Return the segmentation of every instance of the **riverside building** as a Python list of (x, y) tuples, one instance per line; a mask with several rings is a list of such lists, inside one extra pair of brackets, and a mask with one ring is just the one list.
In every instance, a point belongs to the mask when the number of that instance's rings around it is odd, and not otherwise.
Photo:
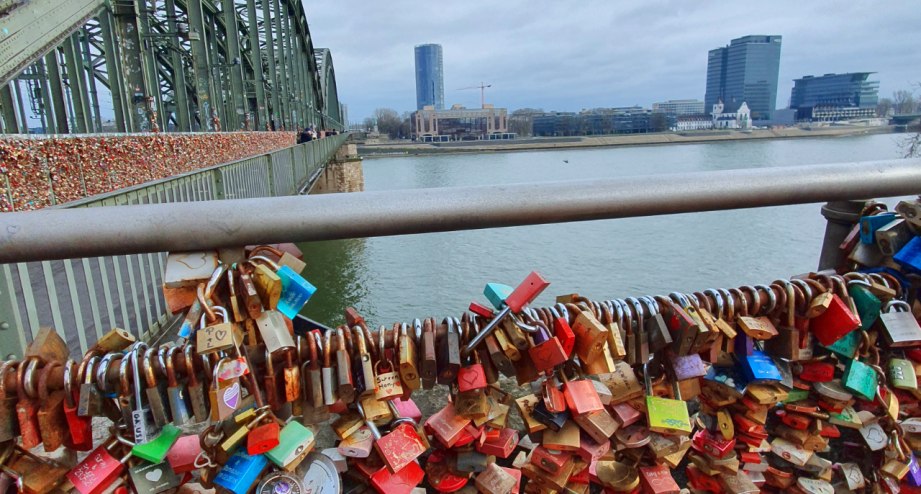
[(437, 110), (444, 109), (443, 55), (440, 44), (423, 44), (415, 47), (415, 75), (417, 110), (421, 110), (427, 106), (432, 106)]
[(705, 107), (709, 109), (719, 102), (723, 103), (725, 112), (736, 112), (744, 101), (748, 105), (753, 120), (771, 120), (776, 106), (776, 98), (782, 37), (778, 35), (751, 35), (731, 40), (728, 46), (709, 51), (705, 100)]
[(818, 77), (809, 75), (795, 80), (791, 95), (790, 108), (796, 110), (796, 121), (836, 121), (876, 117), (876, 109), (878, 102), (879, 81), (869, 81), (869, 76), (874, 72), (859, 72), (840, 74), (827, 74)]

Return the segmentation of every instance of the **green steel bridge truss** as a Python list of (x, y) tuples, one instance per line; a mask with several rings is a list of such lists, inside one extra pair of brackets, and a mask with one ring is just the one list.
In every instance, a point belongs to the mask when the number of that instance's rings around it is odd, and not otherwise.
[(45, 133), (81, 133), (167, 131), (213, 131), (289, 129), (313, 124), (320, 128), (344, 129), (343, 112), (338, 100), (334, 68), (329, 49), (314, 49), (301, 0), (0, 0), (0, 133), (27, 133), (38, 126)]

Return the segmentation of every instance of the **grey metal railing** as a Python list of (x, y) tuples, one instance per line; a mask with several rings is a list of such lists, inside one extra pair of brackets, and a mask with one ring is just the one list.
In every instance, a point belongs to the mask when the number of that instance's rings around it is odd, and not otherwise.
[[(161, 288), (166, 251), (141, 253), (120, 252), (109, 257), (98, 254), (64, 256), (56, 260), (42, 259), (9, 258), (0, 265), (0, 356), (21, 352), (41, 327), (52, 326), (64, 336), (70, 348), (83, 352), (112, 327), (124, 328), (142, 339), (154, 334), (169, 320)], [(289, 195), (309, 190), (319, 171), (336, 153), (348, 136), (342, 134), (283, 149), (262, 155), (211, 167), (49, 208), (55, 212), (84, 211), (90, 214), (115, 206), (126, 207), (172, 203)], [(66, 243), (97, 235), (88, 228)], [(190, 238), (199, 234), (193, 229), (185, 232)], [(166, 225), (151, 224), (150, 229), (157, 230)], [(194, 209), (187, 209), (185, 214), (194, 214)], [(0, 252), (6, 249), (0, 239)]]

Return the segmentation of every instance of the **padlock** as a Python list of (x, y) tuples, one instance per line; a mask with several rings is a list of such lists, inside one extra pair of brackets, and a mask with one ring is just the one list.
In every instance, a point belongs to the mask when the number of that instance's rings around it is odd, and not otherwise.
[[(227, 311), (222, 307), (216, 306), (205, 310), (201, 317), (199, 327), (196, 333), (196, 350), (201, 354), (205, 354), (223, 351), (230, 351), (242, 342), (242, 335), (237, 327), (229, 321)], [(222, 322), (206, 326), (205, 324), (206, 318), (213, 316), (212, 320), (216, 320), (217, 315), (222, 316)], [(203, 299), (203, 292), (200, 288), (199, 293)]]
[(196, 470), (195, 463), (202, 451), (200, 438), (196, 435), (185, 435), (178, 438), (175, 444), (167, 451), (166, 460), (173, 471), (178, 474), (182, 474)]
[(644, 388), (637, 378), (631, 366), (625, 362), (621, 361), (616, 363), (613, 372), (596, 376), (600, 381), (610, 389), (612, 396), (611, 404), (615, 405), (644, 395)]
[(186, 424), (190, 419), (190, 414), (186, 403), (184, 394), (176, 376), (175, 362), (176, 358), (181, 352), (179, 347), (173, 346), (168, 349), (164, 360), (167, 379), (167, 394), (172, 422), (178, 425)]
[[(88, 352), (96, 352), (100, 353), (119, 352), (129, 347), (137, 341), (134, 335), (123, 329), (117, 328), (113, 328), (97, 340)], [(194, 291), (193, 296), (194, 299)]]
[(247, 254), (251, 257), (267, 252), (276, 259), (271, 259), (281, 266), (288, 266), (296, 273), (300, 274), (306, 267), (306, 263), (302, 260), (303, 254), (294, 244), (278, 244), (277, 248), (269, 245), (261, 245), (254, 248)]
[(273, 353), (280, 350), (289, 349), (294, 349), (295, 346), (294, 341), (285, 321), (285, 316), (280, 312), (276, 310), (266, 310), (259, 315), (255, 320), (258, 329), (262, 339), (269, 351)]
[(46, 452), (53, 452), (66, 443), (70, 446), (67, 419), (64, 412), (65, 390), (49, 391), (49, 378), (52, 373), (61, 369), (63, 365), (59, 362), (52, 362), (45, 365), (41, 371), (37, 386), (40, 405), (37, 416), (42, 443)]
[(143, 374), (146, 385), (145, 391), (152, 416), (157, 427), (162, 427), (171, 422), (164, 403), (163, 395), (157, 380), (155, 362), (158, 353), (156, 348), (147, 348), (142, 358), (139, 362), (143, 367)]
[(651, 297), (644, 296), (639, 299), (645, 306), (648, 314), (645, 320), (645, 325), (644, 330), (649, 336), (649, 350), (652, 352), (657, 352), (672, 344), (673, 340), (671, 334), (663, 316), (660, 312), (660, 308), (658, 302)]
[(423, 328), (421, 341), (422, 343), (422, 360), (420, 366), (420, 377), (423, 389), (432, 389), (437, 381), (437, 373), (436, 337), (434, 327), (434, 320), (431, 318), (426, 318), (423, 322)]
[(197, 358), (191, 345), (187, 345), (183, 350), (187, 381), (186, 387), (195, 423), (201, 423), (208, 419), (209, 414), (206, 403), (205, 394), (203, 385), (199, 382), (195, 362)]
[(573, 416), (573, 420), (578, 424), (580, 428), (584, 431), (597, 442), (601, 443), (609, 440), (616, 432), (619, 427), (619, 423), (615, 420), (605, 408)]
[(516, 399), (516, 405), (526, 428), (528, 433), (533, 433), (538, 432), (547, 428), (547, 426), (537, 420), (533, 415), (533, 408), (542, 400), (535, 395), (532, 394)]
[(849, 391), (855, 393), (865, 400), (871, 401), (875, 398), (878, 385), (878, 377), (876, 371), (870, 366), (856, 359), (849, 361), (846, 366), (842, 381), (843, 386)]
[(485, 370), (480, 360), (478, 352), (471, 352), (470, 361), (458, 370), (457, 377), (457, 383), (458, 391), (462, 393), (472, 391), (481, 390), (487, 387), (487, 382)]
[(133, 485), (137, 492), (142, 492), (155, 494), (176, 488), (180, 485), (181, 480), (166, 461), (154, 464), (143, 464), (134, 466), (129, 468), (129, 474)]
[(600, 358), (608, 338), (608, 330), (590, 311), (581, 309), (577, 306), (573, 304), (567, 304), (567, 308), (575, 317), (571, 328), (575, 336), (574, 351), (583, 362), (587, 362)]
[[(70, 434), (69, 446), (78, 451), (91, 451), (93, 446), (92, 418), (79, 416), (77, 404), (74, 398), (73, 384), (77, 381), (77, 363), (69, 358), (64, 367), (64, 398), (63, 409)], [(0, 396), (4, 394), (3, 386), (6, 373), (12, 367), (5, 364), (0, 364)], [(11, 414), (7, 414), (10, 424), (6, 427), (12, 427), (17, 423), (12, 418)], [(4, 409), (0, 407), (0, 420), (4, 419)]]
[(542, 321), (535, 321), (539, 331), (532, 334), (533, 341), (532, 345), (528, 350), (529, 355), (537, 370), (542, 372), (546, 372), (567, 361), (567, 354), (560, 341), (555, 335), (551, 336), (547, 327)]
[(393, 368), (393, 364), (388, 360), (382, 359), (376, 363), (375, 369), (376, 377), (375, 377), (377, 390), (374, 396), (377, 400), (384, 401), (389, 401), (403, 396), (403, 388), (399, 373)]
[(445, 447), (450, 448), (460, 439), (461, 434), (466, 426), (470, 423), (470, 419), (457, 414), (452, 403), (449, 402), (444, 408), (429, 417), (425, 422), (425, 426)]
[(649, 373), (649, 362), (643, 364), (644, 377), (646, 388), (646, 406), (649, 429), (656, 432), (673, 435), (682, 434), (689, 434), (692, 430), (686, 403), (682, 401), (676, 387), (675, 388), (676, 399), (661, 398), (651, 394), (652, 386), (651, 377)]
[(0, 442), (6, 442), (19, 436), (19, 426), (16, 409), (17, 397), (6, 390), (6, 385), (7, 375), (11, 373), (15, 375), (17, 370), (18, 362), (11, 360), (0, 362)]
[(296, 421), (290, 421), (282, 429), (279, 436), (279, 443), (276, 447), (265, 453), (265, 457), (277, 466), (287, 471), (291, 471), (295, 469), (313, 448), (315, 443), (314, 435), (312, 431)]
[(877, 230), (887, 225), (896, 219), (896, 214), (891, 212), (883, 212), (873, 215), (864, 215), (859, 218), (860, 232), (860, 241), (864, 244), (876, 244), (876, 239), (875, 234)]
[(564, 370), (561, 374), (563, 381), (563, 393), (567, 407), (574, 416), (601, 410), (604, 408), (592, 382), (580, 375), (580, 379), (569, 380)]
[(266, 466), (268, 462), (266, 455), (248, 455), (244, 450), (239, 450), (232, 455), (214, 479), (214, 484), (223, 488), (234, 494), (247, 494), (256, 483)]
[(243, 398), (239, 378), (235, 377), (228, 380), (222, 384), (219, 375), (219, 371), (223, 363), (231, 361), (226, 356), (218, 361), (214, 368), (212, 379), (212, 386), (209, 391), (209, 395), (211, 420), (216, 422), (221, 421), (231, 416), (240, 406)]
[(161, 463), (165, 458), (167, 453), (176, 442), (181, 434), (181, 430), (173, 424), (168, 424), (162, 428), (156, 436), (145, 442), (135, 444), (131, 450), (132, 455), (145, 460), (151, 463)]
[(511, 474), (501, 467), (494, 463), (487, 465), (483, 472), (476, 476), (475, 484), (478, 491), (485, 494), (510, 494), (517, 485), (519, 480)]
[(294, 348), (289, 348), (285, 353), (285, 365), (283, 369), (284, 400), (289, 403), (299, 402), (301, 389), (300, 365), (297, 359), (297, 353)]
[(341, 414), (336, 420), (332, 422), (331, 427), (336, 435), (339, 439), (344, 439), (354, 433), (362, 427), (364, 423), (364, 417), (356, 412), (350, 410), (345, 413)]
[(256, 320), (263, 311), (263, 303), (252, 276), (245, 267), (234, 264), (233, 269), (238, 271), (238, 278), (239, 282), (238, 287), (239, 295), (246, 313), (250, 319)]
[(28, 450), (41, 443), (40, 427), (38, 421), (38, 412), (40, 405), (37, 401), (37, 396), (29, 391), (35, 389), (36, 369), (40, 361), (39, 357), (28, 357), (21, 362), (17, 369), (17, 384), (18, 400), (16, 406), (16, 412), (23, 448)]
[(356, 343), (353, 348), (357, 353), (356, 357), (353, 361), (354, 373), (356, 377), (356, 386), (360, 392), (360, 396), (374, 395), (377, 390), (374, 367), (372, 360), (372, 356), (368, 349), (368, 343), (362, 328), (358, 326), (353, 326), (351, 330), (352, 334), (352, 339)]
[(271, 353), (266, 348), (265, 363), (265, 372), (263, 376), (263, 384), (264, 398), (267, 405), (274, 410), (279, 410), (284, 404), (284, 389), (282, 380), (280, 378), (280, 372), (274, 367), (274, 359)]
[(373, 449), (374, 440), (370, 428), (366, 427), (362, 427), (342, 440), (341, 440), (337, 447), (337, 451), (343, 456), (353, 458), (367, 458)]
[(884, 307), (882, 312), (879, 316), (879, 322), (881, 329), (881, 333), (890, 347), (904, 347), (917, 345), (921, 340), (921, 327), (912, 313), (910, 306), (906, 302), (894, 300), (887, 303)]
[[(341, 401), (346, 404), (354, 402), (356, 396), (356, 392), (352, 376), (351, 360), (346, 343), (346, 337), (347, 327), (341, 326), (336, 329), (336, 333), (338, 346), (336, 352), (336, 394)], [(325, 344), (330, 345), (329, 338)]]
[(44, 362), (64, 362), (69, 356), (69, 350), (67, 344), (53, 328), (49, 327), (42, 327), (33, 337), (31, 342), (27, 347), (24, 353), (24, 360), (31, 358), (37, 358)]
[(816, 316), (810, 319), (810, 330), (815, 335), (817, 340), (823, 345), (830, 345), (843, 337), (848, 333), (860, 327), (860, 322), (855, 314), (853, 314), (845, 302), (834, 293), (828, 299), (828, 308)]
[(67, 480), (73, 485), (75, 490), (82, 494), (98, 494), (106, 490), (125, 470), (126, 463), (131, 457), (130, 452), (122, 454), (121, 459), (116, 458), (121, 445), (116, 438), (111, 438), (91, 452), (83, 461), (66, 473)]
[(449, 385), (455, 382), (459, 370), (461, 366), (460, 345), (460, 339), (459, 328), (453, 317), (448, 317), (441, 322), (447, 329), (443, 339), (438, 345), (439, 353), (437, 359), (438, 372), (436, 381), (440, 384)]
[(168, 288), (175, 288), (194, 287), (202, 283), (206, 283), (220, 264), (219, 256), (216, 251), (200, 251), (198, 252), (172, 252), (168, 254), (163, 276), (164, 286)]
[[(398, 340), (398, 366), (401, 380), (405, 389), (412, 391), (422, 387), (420, 371), (417, 365), (418, 358), (415, 341), (413, 337), (408, 334), (409, 330), (407, 324), (401, 324), (400, 333)], [(414, 333), (421, 334), (422, 330), (422, 322), (418, 319), (414, 319), (413, 324)]]
[(680, 488), (674, 479), (669, 469), (664, 465), (658, 465), (647, 467), (640, 467), (639, 470), (643, 491), (648, 494), (679, 494)]
[(519, 435), (517, 430), (509, 428), (504, 428), (491, 431), (495, 434), (488, 434), (483, 442), (477, 442), (475, 447), (479, 452), (499, 458), (508, 458), (518, 445)]
[(743, 373), (747, 381), (774, 381), (778, 382), (782, 380), (780, 372), (772, 358), (763, 352), (754, 349), (750, 354), (740, 359), (741, 361)]
[(274, 277), (270, 276), (266, 267), (262, 263), (256, 264), (254, 280), (259, 288), (261, 283), (265, 294), (259, 293), (264, 303), (268, 299), (270, 309), (277, 308), (285, 317), (292, 319), (297, 315), (312, 295), (316, 292), (316, 288), (289, 266), (280, 266), (266, 257), (256, 255), (249, 258), (250, 263), (256, 260), (262, 261), (275, 270)]

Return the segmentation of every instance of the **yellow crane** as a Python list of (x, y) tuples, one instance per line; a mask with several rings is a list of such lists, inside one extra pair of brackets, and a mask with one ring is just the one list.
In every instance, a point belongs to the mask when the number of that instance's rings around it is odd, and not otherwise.
[(481, 108), (485, 108), (485, 88), (490, 88), (491, 84), (487, 85), (482, 82), (479, 86), (473, 86), (456, 89), (460, 90), (481, 89)]

